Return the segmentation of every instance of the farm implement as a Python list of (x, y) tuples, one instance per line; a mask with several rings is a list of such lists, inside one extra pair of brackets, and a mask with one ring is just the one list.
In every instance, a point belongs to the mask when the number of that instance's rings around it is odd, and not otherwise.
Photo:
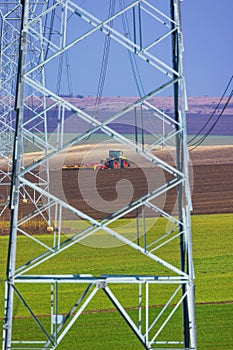
[(61, 168), (64, 170), (70, 170), (89, 169), (100, 170), (111, 169), (128, 168), (130, 167), (130, 163), (128, 159), (124, 156), (122, 151), (116, 150), (109, 150), (109, 157), (105, 159), (100, 161), (100, 163), (88, 163), (90, 164), (79, 163), (75, 165), (65, 165)]

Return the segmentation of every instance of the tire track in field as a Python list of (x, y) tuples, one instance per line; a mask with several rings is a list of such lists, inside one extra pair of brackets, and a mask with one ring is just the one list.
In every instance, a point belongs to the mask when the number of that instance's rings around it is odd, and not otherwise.
[[(83, 312), (82, 314), (85, 315), (93, 314), (98, 313), (104, 313), (117, 312), (119, 311), (115, 308), (109, 308), (105, 309), (101, 309), (89, 310)], [(231, 305), (233, 304), (233, 300), (229, 300), (231, 301), (227, 301), (207, 302), (196, 302), (195, 305)], [(32, 317), (30, 316), (14, 316), (13, 319), (29, 319)], [(38, 315), (35, 316), (39, 318), (44, 318), (51, 317), (51, 315), (47, 314), (40, 314)], [(158, 305), (153, 305), (149, 306), (149, 309), (152, 309), (158, 307), (162, 307), (165, 305), (161, 304), (156, 304)], [(137, 307), (128, 307), (124, 309), (127, 311), (131, 311), (136, 310), (139, 308)], [(171, 304), (170, 306), (174, 307), (177, 304)], [(5, 319), (2, 317), (0, 317), (0, 320), (2, 321)], [(145, 309), (145, 306), (142, 306), (142, 309)], [(61, 314), (64, 316), (66, 316), (66, 314)]]

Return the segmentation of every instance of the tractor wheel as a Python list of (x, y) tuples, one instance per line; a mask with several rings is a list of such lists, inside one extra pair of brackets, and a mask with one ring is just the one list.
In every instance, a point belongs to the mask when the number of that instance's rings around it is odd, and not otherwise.
[(114, 160), (113, 163), (113, 169), (118, 169), (119, 168), (119, 164), (118, 161)]
[(118, 169), (119, 168), (119, 164), (118, 161), (114, 160), (110, 160), (112, 161), (109, 161), (109, 168), (112, 169)]
[(129, 163), (128, 160), (124, 159), (125, 160), (121, 160), (121, 168), (128, 168), (129, 167)]

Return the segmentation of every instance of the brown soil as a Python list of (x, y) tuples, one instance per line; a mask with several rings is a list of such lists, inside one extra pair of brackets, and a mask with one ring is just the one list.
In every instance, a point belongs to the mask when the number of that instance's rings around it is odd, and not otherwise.
[[(94, 152), (90, 152), (92, 158), (86, 154), (93, 149), (93, 145), (91, 145), (77, 149), (74, 148), (64, 156), (58, 157), (50, 163), (51, 172), (50, 170), (51, 192), (53, 193), (71, 205), (96, 219), (105, 217), (118, 210), (123, 206), (128, 204), (129, 200), (133, 201), (144, 195), (149, 191), (163, 183), (165, 178), (167, 179), (171, 176), (158, 167), (151, 167), (150, 163), (146, 161), (139, 163), (138, 159), (132, 159), (130, 152), (124, 152), (131, 161), (132, 167), (128, 169), (106, 170), (95, 171), (91, 169), (73, 170), (61, 170), (61, 165), (66, 164), (74, 164), (85, 159), (84, 163), (90, 162), (104, 157), (105, 155), (102, 149), (95, 148)], [(199, 147), (190, 153), (192, 166), (191, 171), (193, 214), (226, 213), (233, 213), (233, 182), (232, 178), (233, 168), (233, 146), (228, 146), (212, 147)], [(154, 202), (161, 208), (171, 213), (175, 213), (176, 207), (175, 202), (176, 198), (176, 194), (175, 190), (171, 190)], [(160, 150), (155, 154), (166, 161), (173, 163), (173, 159), (172, 150)], [(20, 203), (20, 216), (30, 213), (34, 208), (28, 203)], [(9, 211), (6, 211), (0, 220), (9, 220)], [(131, 211), (126, 217), (135, 216), (135, 211)], [(111, 147), (106, 147), (106, 152)]]

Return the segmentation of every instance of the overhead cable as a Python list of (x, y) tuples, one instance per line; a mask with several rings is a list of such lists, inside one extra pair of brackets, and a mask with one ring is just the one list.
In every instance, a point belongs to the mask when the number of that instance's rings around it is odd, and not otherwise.
[[(212, 119), (213, 118), (214, 118), (216, 112), (219, 108), (219, 107), (222, 102), (222, 101), (226, 94), (233, 79), (233, 75), (232, 75), (227, 85), (227, 86), (224, 91), (221, 98), (220, 99), (214, 110), (211, 114), (207, 121), (206, 122), (203, 126), (194, 137), (189, 140), (188, 144), (192, 146), (195, 146), (198, 142), (198, 145), (200, 140), (191, 144), (202, 132), (207, 126)], [(206, 139), (205, 135), (207, 134), (207, 137), (209, 134), (213, 129), (217, 123), (220, 118), (221, 114), (222, 116), (222, 111), (220, 114), (220, 115), (214, 123), (210, 128), (205, 134), (202, 138), (205, 137)], [(225, 108), (224, 109), (225, 111)]]
[[(110, 35), (106, 35), (104, 44), (104, 48), (102, 61), (100, 74), (98, 83), (96, 101), (95, 99), (94, 113), (93, 117), (97, 118), (98, 112), (98, 108), (101, 101), (102, 96), (106, 78), (109, 56), (110, 47), (111, 37)], [(110, 3), (109, 7), (108, 18), (112, 17), (114, 13), (115, 9), (115, 0), (111, 0)], [(111, 27), (111, 29), (113, 25), (113, 21), (109, 21), (109, 27)]]
[(224, 105), (219, 115), (216, 120), (205, 135), (203, 135), (201, 139), (196, 142), (194, 146), (191, 150), (192, 151), (197, 147), (201, 145), (209, 135), (214, 128), (218, 122), (220, 118), (223, 114), (225, 110), (230, 102), (231, 99), (233, 95), (233, 89), (232, 89), (230, 94), (227, 99), (227, 100)]

